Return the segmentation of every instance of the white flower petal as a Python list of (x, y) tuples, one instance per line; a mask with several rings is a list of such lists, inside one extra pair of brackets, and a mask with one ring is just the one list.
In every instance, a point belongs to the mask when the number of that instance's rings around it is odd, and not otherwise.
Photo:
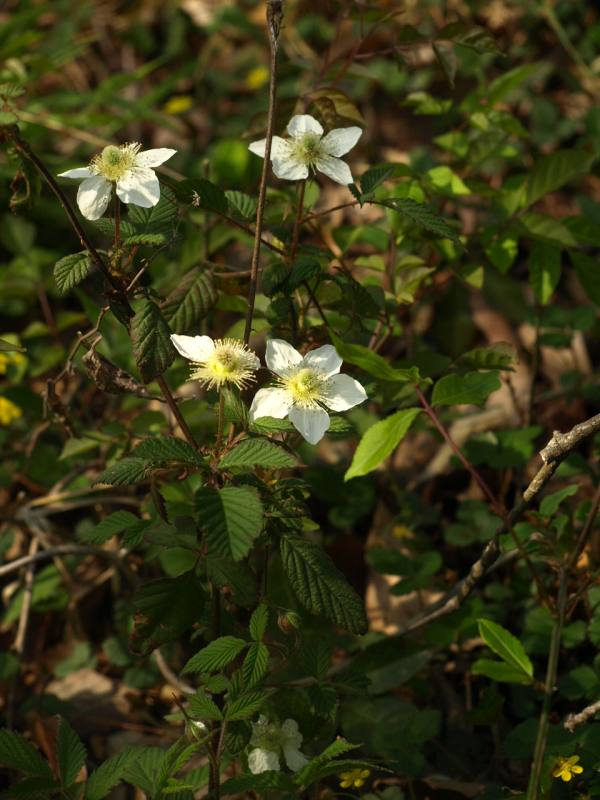
[(299, 730), (298, 723), (293, 718), (287, 718), (281, 726), (281, 731), (283, 738), (284, 736), (285, 743), (289, 744), (298, 748), (302, 745), (303, 737)]
[(191, 336), (171, 334), (170, 338), (174, 346), (181, 355), (187, 359), (195, 363), (204, 363), (215, 350), (215, 346), (214, 342), (209, 336), (203, 335)]
[(367, 399), (367, 394), (363, 386), (353, 378), (345, 374), (338, 374), (333, 376), (327, 381), (326, 388), (326, 395), (323, 399), (324, 404), (329, 408), (335, 411), (345, 411), (363, 402)]
[(285, 375), (288, 369), (293, 366), (301, 363), (303, 359), (302, 355), (286, 341), (279, 339), (271, 339), (267, 341), (265, 359), (268, 368), (277, 375)]
[(286, 417), (292, 405), (293, 401), (289, 393), (284, 388), (263, 388), (258, 391), (254, 397), (249, 413), (251, 421), (267, 416), (282, 419)]
[(85, 179), (79, 186), (77, 197), (77, 203), (82, 214), (86, 218), (90, 220), (97, 220), (103, 215), (108, 205), (112, 191), (112, 184), (102, 176), (93, 176)]
[(330, 425), (330, 420), (329, 416), (323, 409), (316, 407), (307, 408), (294, 405), (290, 410), (288, 414), (289, 419), (306, 441), (311, 444), (315, 445), (320, 441)]
[(260, 748), (256, 748), (249, 753), (248, 758), (248, 766), (252, 774), (259, 774), (268, 771), (280, 770), (280, 765), (279, 758), (276, 752)]
[(351, 127), (334, 129), (328, 132), (322, 140), (321, 145), (323, 151), (331, 156), (338, 157), (345, 154), (354, 147), (363, 132), (361, 128), (355, 126)]
[(58, 177), (63, 177), (73, 179), (82, 179), (91, 177), (96, 174), (88, 167), (81, 168), (72, 169), (62, 173), (58, 174)]
[(272, 166), (274, 174), (280, 179), (291, 180), (302, 180), (307, 178), (309, 174), (309, 170), (307, 165), (288, 156), (284, 158), (272, 158)]
[(324, 345), (307, 353), (304, 358), (303, 366), (305, 366), (318, 369), (324, 373), (327, 378), (339, 372), (342, 364), (342, 359), (332, 345)]
[(160, 197), (160, 185), (157, 176), (151, 168), (147, 167), (137, 167), (130, 170), (121, 178), (117, 181), (116, 190), (118, 197), (125, 203), (130, 203), (141, 207), (148, 208), (155, 206), (158, 202)]
[[(285, 159), (290, 155), (291, 148), (288, 142), (284, 139), (277, 136), (273, 136), (271, 144), (271, 159)], [(263, 139), (252, 143), (247, 147), (251, 152), (263, 158), (265, 154), (266, 139)]]
[(136, 155), (135, 160), (136, 166), (147, 167), (156, 167), (164, 163), (178, 151), (170, 148), (156, 148), (140, 152)]
[(340, 159), (332, 156), (322, 155), (316, 160), (315, 165), (317, 169), (339, 184), (346, 185), (353, 183), (353, 178), (350, 169), (346, 163)]
[(292, 137), (299, 137), (308, 133), (322, 135), (324, 131), (320, 123), (313, 117), (309, 115), (295, 115), (288, 124), (287, 131)]
[(283, 744), (283, 754), (287, 765), (290, 770), (294, 772), (300, 771), (308, 762), (308, 760), (301, 751), (291, 744)]

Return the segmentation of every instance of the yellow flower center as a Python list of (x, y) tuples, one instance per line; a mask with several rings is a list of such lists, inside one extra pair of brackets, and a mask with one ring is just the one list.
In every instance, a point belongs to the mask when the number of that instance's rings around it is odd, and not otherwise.
[(215, 340), (215, 349), (204, 363), (200, 363), (192, 370), (191, 377), (200, 381), (210, 388), (219, 388), (226, 383), (232, 383), (240, 389), (245, 387), (250, 382), (254, 380), (254, 373), (257, 368), (255, 357), (242, 342), (234, 339)]
[(321, 154), (321, 136), (317, 134), (308, 133), (290, 142), (292, 149), (292, 154), (295, 159), (308, 166), (312, 166)]
[(323, 396), (325, 378), (320, 372), (314, 369), (306, 367), (293, 373), (287, 377), (282, 378), (283, 387), (291, 394), (295, 404), (304, 407), (314, 407)]
[(120, 146), (110, 145), (106, 146), (99, 155), (95, 156), (90, 165), (92, 171), (99, 175), (101, 175), (109, 181), (115, 182), (124, 176), (130, 170), (135, 166), (137, 154), (142, 147), (137, 142)]

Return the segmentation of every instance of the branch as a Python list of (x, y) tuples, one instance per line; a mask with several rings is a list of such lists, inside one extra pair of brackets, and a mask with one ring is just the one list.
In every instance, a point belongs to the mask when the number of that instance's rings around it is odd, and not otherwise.
[(115, 562), (122, 570), (127, 577), (130, 577), (128, 572), (122, 564), (119, 554), (99, 547), (80, 545), (61, 545), (33, 553), (14, 560), (4, 565), (0, 566), (0, 579), (22, 568), (38, 562), (51, 559), (56, 556), (73, 554), (78, 555), (94, 555), (103, 557)]
[(269, 36), (270, 58), (269, 101), (264, 158), (258, 197), (254, 242), (251, 265), (250, 285), (248, 295), (248, 307), (245, 326), (244, 341), (247, 345), (250, 340), (259, 273), (260, 249), (266, 196), (267, 180), (270, 164), (270, 158), (274, 125), (274, 118), (276, 95), (276, 73), (279, 36), (283, 15), (282, 0), (267, 0), (267, 25)]
[(0, 140), (5, 139), (10, 140), (20, 155), (30, 161), (35, 167), (58, 199), (83, 247), (87, 250), (92, 260), (123, 304), (129, 316), (133, 316), (133, 310), (128, 301), (123, 288), (117, 278), (113, 276), (81, 225), (77, 216), (64, 193), (53, 176), (44, 164), (21, 137), (18, 128), (14, 126), (5, 126), (0, 129)]
[(584, 708), (583, 710), (576, 714), (569, 714), (565, 719), (563, 724), (566, 729), (573, 733), (576, 727), (586, 722), (600, 712), (600, 700), (599, 700)]
[(539, 454), (544, 462), (524, 492), (521, 501), (510, 512), (485, 547), (480, 557), (472, 566), (467, 576), (439, 603), (434, 604), (422, 615), (402, 629), (401, 634), (412, 632), (458, 609), (472, 592), (479, 581), (492, 566), (500, 554), (499, 537), (510, 530), (530, 506), (551, 478), (562, 461), (580, 442), (596, 433), (600, 428), (600, 415), (597, 415), (579, 424), (566, 433), (555, 432), (547, 445)]

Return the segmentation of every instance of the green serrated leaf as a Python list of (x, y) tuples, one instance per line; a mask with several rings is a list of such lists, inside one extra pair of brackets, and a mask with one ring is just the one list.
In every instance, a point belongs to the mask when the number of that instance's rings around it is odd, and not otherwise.
[(308, 786), (315, 780), (315, 776), (319, 774), (323, 766), (332, 760), (343, 754), (360, 746), (353, 744), (342, 738), (338, 738), (317, 756), (309, 761), (297, 774), (295, 779), (298, 784), (304, 786)]
[(132, 526), (142, 522), (137, 516), (125, 510), (120, 510), (110, 514), (91, 530), (80, 536), (81, 540), (87, 542), (102, 545), (114, 536)]
[(254, 605), (256, 594), (256, 579), (246, 563), (234, 561), (230, 558), (208, 554), (206, 561), (207, 575), (219, 588), (227, 587), (232, 592), (235, 603), (245, 607)]
[(57, 261), (54, 267), (54, 277), (60, 294), (64, 294), (78, 285), (90, 274), (92, 267), (92, 262), (87, 250), (69, 255)]
[(441, 238), (446, 238), (451, 240), (457, 244), (461, 244), (456, 231), (448, 225), (448, 223), (428, 206), (417, 202), (409, 198), (388, 198), (384, 200), (377, 200), (378, 204), (386, 206), (395, 210), (403, 214), (412, 225), (423, 228)]
[(471, 372), (460, 375), (456, 374), (450, 374), (439, 379), (434, 386), (432, 396), (432, 405), (449, 405), (468, 404), (483, 405), (490, 394), (501, 386), (501, 382), (496, 371), (488, 372)]
[(112, 789), (122, 780), (126, 769), (137, 757), (139, 751), (139, 747), (130, 747), (106, 760), (92, 773), (87, 782), (85, 792), (85, 800), (104, 800)]
[(361, 600), (324, 551), (317, 545), (294, 534), (285, 533), (281, 538), (281, 553), (284, 568), (294, 592), (302, 604), (313, 614), (322, 614), (336, 624), (352, 632), (359, 633), (366, 629), (366, 620)]
[(205, 595), (201, 581), (196, 575), (194, 569), (174, 578), (161, 578), (145, 583), (134, 597), (134, 605), (137, 611), (135, 627), (130, 640), (132, 648), (137, 652), (144, 653), (178, 637), (200, 619), (204, 605)]
[(171, 342), (169, 326), (159, 308), (151, 299), (145, 299), (131, 321), (131, 336), (133, 353), (142, 378), (146, 383), (163, 374), (170, 365), (175, 357), (175, 350)]
[(564, 247), (577, 247), (579, 242), (567, 226), (554, 217), (532, 212), (528, 212), (520, 215), (518, 222), (525, 234), (537, 240), (548, 241)]
[(368, 474), (389, 456), (393, 452), (409, 430), (414, 420), (421, 412), (420, 408), (401, 409), (385, 419), (374, 424), (364, 434), (356, 450), (351, 464), (344, 477), (345, 481)]
[(164, 234), (168, 239), (172, 233), (177, 216), (177, 206), (174, 194), (168, 187), (162, 185), (159, 202), (155, 206), (147, 208), (132, 204), (128, 205), (128, 222), (134, 226), (134, 231), (132, 235), (139, 234)]
[(530, 206), (549, 193), (555, 191), (578, 176), (587, 173), (596, 156), (585, 151), (569, 150), (559, 150), (540, 159), (534, 166), (528, 177), (527, 185), (526, 206)]
[(247, 719), (254, 716), (264, 703), (266, 696), (263, 692), (246, 692), (227, 704), (225, 711), (225, 719), (228, 721), (239, 721)]
[(290, 432), (295, 430), (292, 424), (286, 419), (279, 419), (272, 417), (264, 416), (250, 423), (250, 429), (252, 431), (261, 434), (265, 434), (286, 432)]
[(251, 637), (256, 641), (261, 641), (265, 633), (269, 617), (269, 608), (262, 602), (254, 611), (251, 617), (249, 625), (249, 632)]
[(109, 467), (97, 476), (92, 485), (96, 485), (102, 483), (113, 485), (128, 485), (145, 481), (151, 473), (152, 469), (152, 463), (144, 459), (130, 457), (117, 462)]
[(504, 370), (511, 369), (511, 366), (517, 362), (517, 353), (515, 348), (512, 344), (505, 342), (497, 342), (487, 347), (481, 347), (475, 348), (461, 355), (457, 360), (458, 365), (467, 367), (474, 370), (482, 369), (495, 370)]
[(229, 190), (224, 192), (229, 203), (229, 207), (233, 216), (247, 221), (252, 220), (256, 217), (256, 210), (257, 204), (256, 199), (242, 192), (238, 191)]
[(3, 729), (0, 733), (0, 764), (6, 768), (22, 772), (28, 775), (52, 780), (52, 771), (50, 767), (37, 750), (24, 737), (19, 734)]
[(143, 440), (132, 452), (132, 456), (146, 460), (155, 464), (165, 464), (173, 462), (191, 464), (198, 466), (203, 464), (204, 460), (194, 448), (187, 441), (173, 437), (154, 437)]
[(136, 245), (149, 246), (159, 246), (165, 243), (167, 239), (165, 235), (161, 233), (137, 233), (124, 237), (122, 240), (122, 244), (128, 246)]
[(85, 762), (86, 756), (86, 750), (83, 744), (75, 732), (64, 718), (61, 718), (58, 725), (57, 746), (56, 752), (60, 778), (63, 786), (67, 788), (72, 785)]
[(480, 634), (487, 645), (505, 662), (531, 678), (533, 677), (533, 666), (520, 641), (504, 628), (490, 620), (481, 618), (477, 620)]
[(249, 470), (256, 468), (279, 469), (290, 468), (296, 466), (298, 462), (294, 456), (281, 447), (264, 438), (248, 438), (243, 440), (233, 448), (224, 454), (218, 465), (220, 469), (245, 468)]
[(269, 652), (267, 646), (260, 642), (253, 642), (249, 647), (242, 666), (242, 673), (245, 687), (250, 688), (258, 683), (263, 678), (267, 671)]
[(195, 693), (189, 697), (189, 703), (191, 715), (196, 719), (204, 722), (209, 721), (215, 721), (222, 720), (223, 716), (221, 711), (216, 704), (206, 693), (203, 689), (199, 689)]
[(542, 241), (534, 241), (531, 247), (529, 259), (529, 283), (536, 298), (540, 304), (544, 305), (548, 303), (558, 284), (561, 274), (561, 250), (557, 245)]
[(263, 523), (263, 511), (262, 504), (256, 492), (248, 487), (226, 486), (222, 489), (202, 488), (196, 493), (196, 505), (200, 521), (206, 532), (206, 539), (211, 553), (224, 556), (230, 556), (237, 562), (249, 553), (255, 539), (261, 534)]
[(368, 194), (372, 192), (387, 179), (393, 176), (396, 171), (396, 166), (389, 164), (383, 164), (371, 168), (361, 175), (360, 186), (363, 194)]
[(176, 287), (161, 304), (161, 310), (174, 333), (179, 334), (189, 334), (197, 331), (199, 324), (215, 304), (218, 296), (212, 275), (209, 270), (198, 268), (193, 269), (184, 276)]
[(195, 673), (214, 672), (221, 669), (231, 663), (248, 644), (245, 640), (232, 636), (223, 636), (213, 641), (189, 659), (182, 672), (184, 674)]

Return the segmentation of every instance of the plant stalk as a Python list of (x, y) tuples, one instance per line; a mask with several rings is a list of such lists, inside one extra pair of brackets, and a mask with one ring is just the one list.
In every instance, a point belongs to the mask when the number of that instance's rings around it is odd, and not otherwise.
[(276, 79), (277, 59), (279, 36), (283, 13), (281, 0), (267, 0), (266, 5), (267, 26), (269, 35), (270, 58), (269, 101), (264, 158), (258, 196), (254, 242), (251, 263), (251, 269), (250, 284), (248, 294), (248, 306), (245, 325), (244, 341), (247, 345), (250, 339), (259, 275), (261, 236), (262, 232), (266, 197), (267, 179), (270, 167), (270, 159), (274, 125), (274, 119), (276, 96)]

